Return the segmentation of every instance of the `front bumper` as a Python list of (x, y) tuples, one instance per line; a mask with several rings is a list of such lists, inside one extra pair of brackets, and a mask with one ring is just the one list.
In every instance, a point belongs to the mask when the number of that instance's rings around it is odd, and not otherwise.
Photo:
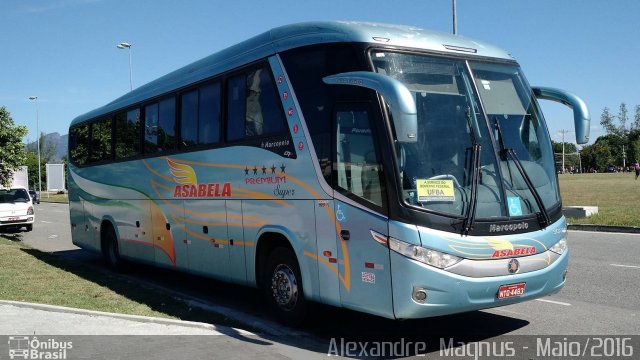
[[(568, 265), (568, 249), (548, 266), (538, 270), (520, 274), (477, 278), (464, 276), (430, 266), (408, 258), (391, 251), (391, 266), (393, 273), (394, 314), (397, 319), (422, 318), (456, 313), (476, 310), (512, 304), (541, 297), (559, 291), (565, 283), (565, 271)], [(519, 283), (526, 283), (525, 292), (523, 296), (498, 300), (497, 295), (500, 286)], [(427, 297), (423, 304), (413, 300), (412, 295), (416, 288), (426, 291)]]
[(15, 215), (17, 216), (0, 217), (0, 227), (16, 227), (18, 228), (27, 225), (33, 224), (35, 220), (35, 215)]

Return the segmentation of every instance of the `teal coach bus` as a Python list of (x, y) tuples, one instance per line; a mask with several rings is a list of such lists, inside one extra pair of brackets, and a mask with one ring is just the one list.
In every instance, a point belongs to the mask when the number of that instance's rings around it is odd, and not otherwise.
[(348, 22), (311, 22), (279, 27), (176, 70), (72, 121), (69, 132), (69, 190), (72, 237), (75, 245), (102, 253), (108, 265), (118, 270), (123, 261), (140, 262), (263, 289), (267, 300), (286, 322), (300, 321), (310, 301), (353, 309), (393, 319), (421, 318), (512, 304), (557, 292), (564, 286), (568, 261), (566, 232), (550, 136), (537, 100), (542, 99), (563, 103), (573, 110), (577, 143), (588, 141), (589, 115), (583, 100), (562, 90), (530, 86), (513, 56), (496, 47), (476, 40), (404, 26)]

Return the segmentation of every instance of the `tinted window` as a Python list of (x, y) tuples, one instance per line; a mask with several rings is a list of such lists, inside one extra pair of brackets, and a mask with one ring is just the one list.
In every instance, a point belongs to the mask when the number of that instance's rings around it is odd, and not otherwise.
[(70, 130), (69, 151), (71, 162), (77, 165), (83, 165), (88, 162), (89, 154), (89, 127), (88, 123), (83, 125), (75, 126)]
[(145, 153), (152, 153), (158, 151), (158, 128), (159, 124), (158, 117), (158, 104), (157, 103), (145, 106), (145, 124), (144, 137), (145, 141), (144, 148)]
[(159, 116), (158, 139), (158, 151), (171, 151), (176, 149), (176, 127), (175, 104), (175, 98), (172, 97), (159, 102)]
[(245, 128), (244, 124), (245, 120), (245, 101), (246, 97), (245, 92), (246, 75), (239, 75), (228, 80), (228, 120), (227, 135), (229, 140), (237, 140), (243, 138), (245, 134)]
[(197, 144), (198, 130), (198, 91), (194, 90), (183, 95), (181, 99), (181, 129), (182, 143), (183, 147), (190, 147)]
[(376, 147), (368, 112), (367, 110), (354, 108), (353, 110), (342, 110), (336, 112), (336, 145), (336, 178), (337, 186), (343, 190), (377, 205), (382, 207), (383, 190), (381, 184), (381, 177), (382, 165), (377, 156)]
[(198, 142), (201, 144), (217, 143), (220, 139), (220, 119), (221, 113), (220, 86), (219, 82), (200, 88), (199, 101), (199, 121)]
[(138, 155), (140, 152), (140, 113), (139, 108), (125, 113), (126, 112), (119, 113), (115, 116), (116, 128), (116, 146), (115, 151), (116, 159), (126, 158)]
[(216, 83), (203, 86), (196, 90), (191, 91), (182, 95), (181, 127), (183, 147), (189, 147), (197, 145), (210, 144), (219, 142), (220, 138), (220, 111), (221, 107), (220, 90), (220, 84)]
[(248, 137), (255, 137), (273, 135), (281, 133), (285, 130), (285, 121), (276, 89), (267, 67), (261, 67), (245, 74), (239, 75), (229, 79), (228, 86), (229, 93), (228, 98), (229, 119), (228, 136), (230, 140), (236, 140)]
[(90, 161), (96, 162), (113, 159), (111, 139), (112, 135), (112, 122), (110, 118), (106, 118), (95, 121), (91, 125), (91, 138)]
[(282, 54), (283, 61), (306, 122), (307, 129), (309, 130), (319, 163), (326, 180), (329, 184), (331, 180), (331, 120), (334, 110), (333, 106), (337, 101), (344, 102), (359, 101), (363, 99), (368, 99), (367, 90), (352, 86), (330, 86), (323, 83), (322, 78), (329, 75), (352, 71), (365, 70), (367, 67), (362, 59), (362, 53), (358, 53), (358, 49), (348, 45), (338, 44), (334, 45), (319, 45), (291, 50)]

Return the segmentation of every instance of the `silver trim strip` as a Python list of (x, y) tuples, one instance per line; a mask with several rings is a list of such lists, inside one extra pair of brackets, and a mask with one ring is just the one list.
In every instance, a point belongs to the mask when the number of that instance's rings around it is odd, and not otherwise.
[(475, 278), (502, 276), (521, 274), (543, 269), (549, 266), (559, 259), (560, 255), (551, 251), (547, 251), (542, 253), (521, 257), (515, 257), (519, 263), (519, 270), (514, 274), (509, 273), (508, 268), (509, 261), (515, 258), (506, 258), (491, 260), (477, 260), (465, 259), (458, 263), (444, 270), (460, 275)]

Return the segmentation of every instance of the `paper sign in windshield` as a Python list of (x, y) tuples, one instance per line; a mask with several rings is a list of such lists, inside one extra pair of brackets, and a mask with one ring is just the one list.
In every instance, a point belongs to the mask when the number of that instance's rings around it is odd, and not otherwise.
[(435, 180), (419, 179), (416, 182), (417, 187), (418, 199), (419, 202), (450, 201), (455, 201), (455, 195), (453, 183), (453, 180)]

